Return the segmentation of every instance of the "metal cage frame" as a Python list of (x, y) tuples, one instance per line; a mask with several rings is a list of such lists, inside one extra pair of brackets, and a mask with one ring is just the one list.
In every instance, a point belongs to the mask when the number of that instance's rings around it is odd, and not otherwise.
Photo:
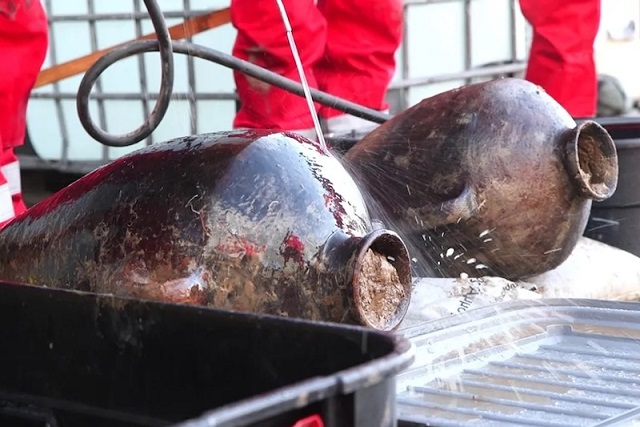
[[(391, 83), (387, 96), (393, 113), (409, 107), (409, 89), (446, 82), (461, 81), (469, 83), (475, 79), (518, 75), (525, 70), (526, 64), (517, 58), (516, 21), (516, 0), (509, 0), (509, 19), (507, 23), (510, 36), (510, 56), (504, 62), (489, 64), (479, 67), (472, 67), (471, 27), (472, 23), (471, 5), (475, 0), (404, 0), (404, 17), (407, 22), (410, 7), (447, 3), (460, 2), (464, 4), (464, 70), (460, 72), (416, 78), (410, 78), (409, 67), (409, 41), (407, 24), (404, 30), (404, 39), (399, 51), (400, 78)], [(108, 147), (102, 147), (102, 159), (98, 161), (78, 161), (69, 159), (69, 134), (66, 121), (67, 116), (62, 106), (62, 101), (75, 99), (76, 93), (62, 90), (59, 81), (51, 84), (52, 92), (33, 91), (31, 99), (52, 99), (55, 106), (55, 113), (59, 124), (62, 150), (60, 159), (55, 161), (45, 160), (38, 156), (28, 138), (25, 145), (18, 150), (22, 168), (28, 170), (53, 170), (72, 173), (86, 173), (110, 161)], [(97, 32), (97, 21), (134, 21), (136, 38), (143, 35), (143, 22), (149, 19), (141, 0), (133, 0), (133, 13), (96, 13), (95, 0), (87, 0), (87, 14), (53, 14), (53, 0), (42, 0), (49, 17), (50, 40), (49, 57), (52, 66), (59, 64), (57, 41), (53, 29), (56, 22), (88, 22), (91, 51), (98, 51)], [(143, 56), (138, 55), (137, 64), (140, 77), (141, 92), (105, 93), (99, 80), (92, 94), (92, 99), (96, 100), (98, 110), (97, 119), (99, 126), (108, 131), (105, 109), (105, 102), (111, 100), (140, 100), (144, 116), (148, 116), (159, 93), (150, 90), (147, 79), (146, 66)], [(238, 100), (235, 92), (207, 92), (197, 90), (196, 85), (194, 57), (187, 57), (187, 64), (188, 92), (174, 91), (172, 99), (188, 100), (191, 116), (190, 130), (192, 134), (198, 133), (197, 100)], [(164, 10), (165, 17), (185, 19), (211, 11), (192, 9), (190, 0), (182, 0), (183, 10)], [(149, 146), (155, 142), (153, 134), (144, 141)]]

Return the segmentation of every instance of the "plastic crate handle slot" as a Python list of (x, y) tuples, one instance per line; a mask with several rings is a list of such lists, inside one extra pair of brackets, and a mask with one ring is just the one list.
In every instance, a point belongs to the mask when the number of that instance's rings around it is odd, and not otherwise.
[(308, 417), (307, 417), (296, 422), (293, 426), (294, 427), (324, 427), (324, 424), (321, 417), (318, 415), (313, 415)]

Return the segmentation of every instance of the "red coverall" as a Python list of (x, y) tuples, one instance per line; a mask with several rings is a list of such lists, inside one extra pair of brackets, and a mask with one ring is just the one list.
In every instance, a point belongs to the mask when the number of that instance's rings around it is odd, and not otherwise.
[(533, 27), (533, 37), (525, 79), (539, 85), (574, 117), (595, 117), (597, 105), (597, 78), (593, 47), (600, 20), (600, 0), (520, 0), (521, 12)]
[(39, 0), (0, 0), (0, 164), (0, 227), (17, 215), (26, 210), (21, 191), (20, 170), (18, 160), (14, 152), (14, 148), (24, 143), (26, 127), (26, 112), (28, 99), (46, 55), (48, 44), (48, 26), (46, 14)]
[[(309, 85), (340, 97), (377, 110), (384, 110), (388, 108), (384, 98), (395, 69), (395, 53), (402, 39), (402, 0), (317, 0), (317, 6), (313, 0), (283, 0)], [(233, 50), (234, 56), (244, 59), (291, 79), (300, 81), (288, 43), (283, 23), (275, 0), (231, 0), (231, 20), (238, 33)], [(283, 130), (312, 129), (313, 125), (306, 101), (302, 98), (237, 72), (233, 72), (241, 105), (233, 125), (237, 128), (265, 128)], [(342, 115), (340, 111), (316, 105), (320, 116), (325, 119)]]

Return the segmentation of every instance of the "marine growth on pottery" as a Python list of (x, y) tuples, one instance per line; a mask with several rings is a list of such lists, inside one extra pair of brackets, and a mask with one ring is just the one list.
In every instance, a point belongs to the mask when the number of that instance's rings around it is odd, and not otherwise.
[(563, 108), (538, 86), (520, 79), (501, 79), (467, 86), (433, 96), (402, 112), (363, 138), (346, 153), (344, 160), (357, 177), (362, 189), (371, 196), (377, 217), (405, 238), (413, 257), (417, 257), (416, 274), (448, 277), (462, 275), (478, 276), (495, 275), (511, 279), (528, 277), (550, 270), (564, 261), (574, 248), (586, 225), (592, 200), (601, 201), (611, 196), (617, 186), (618, 164), (614, 143), (604, 128), (590, 120), (578, 125)]
[(392, 231), (372, 228), (364, 201), (350, 175), (331, 154), (321, 150), (315, 143), (292, 134), (235, 131), (183, 138), (151, 146), (123, 157), (87, 175), (13, 220), (0, 234), (0, 280), (113, 294), (328, 321), (357, 323), (383, 330), (393, 329), (402, 319), (409, 304), (411, 281), (408, 252), (402, 240)]

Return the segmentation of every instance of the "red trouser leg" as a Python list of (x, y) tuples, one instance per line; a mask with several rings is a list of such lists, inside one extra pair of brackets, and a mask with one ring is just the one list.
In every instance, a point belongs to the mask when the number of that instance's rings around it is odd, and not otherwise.
[(46, 15), (39, 0), (0, 0), (0, 177), (0, 228), (10, 219), (26, 210), (21, 193), (20, 172), (18, 160), (14, 152), (14, 147), (22, 145), (25, 137), (27, 104), (29, 96), (45, 58), (48, 45), (48, 25)]
[(20, 167), (18, 158), (15, 154), (13, 147), (5, 148), (0, 155), (0, 171), (7, 182), (12, 202), (13, 211), (15, 215), (19, 215), (27, 210), (27, 209), (22, 196)]
[[(238, 33), (233, 49), (233, 55), (296, 81), (300, 81), (288, 42), (284, 26), (276, 1), (231, 0), (231, 14), (232, 22)], [(238, 128), (265, 128), (282, 130), (313, 129), (313, 122), (305, 99), (247, 76), (239, 72), (234, 72), (234, 77), (241, 104), (241, 108), (234, 120), (233, 127)], [(326, 22), (312, 0), (283, 0), (292, 28), (294, 37), (301, 59), (307, 80), (311, 87), (318, 87), (313, 72), (313, 68), (324, 52), (326, 41)]]
[(599, 27), (600, 15), (600, 0), (520, 0), (522, 12), (533, 28), (533, 37), (525, 79), (539, 85), (574, 117), (591, 117), (595, 115), (597, 106), (597, 78), (594, 57), (593, 45)]
[(13, 206), (12, 199), (8, 182), (4, 175), (0, 171), (0, 229), (9, 222), (9, 221), (15, 217), (15, 212)]
[[(385, 98), (388, 86), (393, 76), (396, 64), (395, 53), (402, 40), (403, 29), (402, 0), (318, 0), (318, 6), (328, 22), (327, 45), (326, 54), (315, 68), (315, 74), (321, 89), (331, 94), (374, 109), (383, 110), (388, 108)], [(319, 113), (325, 118), (334, 117), (344, 113), (324, 106)]]
[(45, 58), (48, 45), (48, 28), (47, 19), (40, 1), (34, 0), (0, 0), (0, 135), (3, 147), (11, 147), (22, 145), (24, 141), (26, 126), (26, 109), (29, 96)]

